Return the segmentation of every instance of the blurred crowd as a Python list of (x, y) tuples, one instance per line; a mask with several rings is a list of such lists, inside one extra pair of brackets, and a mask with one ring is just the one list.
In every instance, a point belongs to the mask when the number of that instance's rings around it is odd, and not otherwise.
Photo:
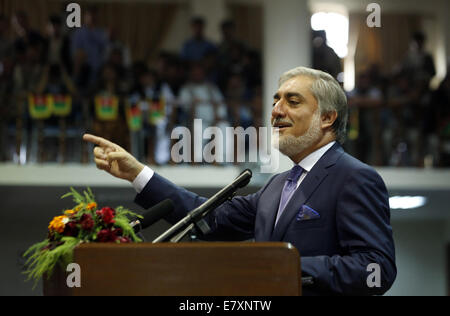
[(366, 70), (359, 73), (354, 90), (348, 93), (349, 113), (348, 139), (346, 145), (346, 149), (362, 160), (373, 165), (403, 166), (420, 167), (437, 167), (450, 166), (450, 79), (448, 70), (446, 77), (434, 91), (430, 87), (431, 81), (436, 72), (432, 57), (425, 49), (426, 36), (420, 32), (416, 32), (411, 37), (410, 46), (404, 57), (392, 71), (386, 74), (381, 71), (379, 66), (373, 64)]
[(235, 22), (227, 20), (221, 24), (222, 40), (218, 45), (206, 38), (204, 32), (206, 21), (200, 17), (193, 18), (190, 23), (192, 36), (185, 41), (177, 54), (161, 51), (152, 61), (133, 60), (129, 47), (119, 39), (114, 31), (105, 29), (97, 25), (98, 10), (94, 7), (83, 11), (83, 27), (71, 30), (67, 29), (60, 16), (49, 16), (45, 35), (30, 27), (27, 13), (21, 11), (10, 17), (0, 16), (0, 96), (1, 160), (21, 162), (84, 162), (89, 160), (89, 150), (81, 141), (81, 134), (87, 131), (114, 141), (130, 151), (141, 160), (153, 164), (165, 164), (169, 162), (171, 145), (170, 134), (173, 128), (179, 126), (191, 128), (194, 117), (203, 119), (203, 129), (212, 125), (224, 128), (228, 126), (260, 126), (262, 117), (261, 92), (261, 69), (260, 54), (236, 38)]
[[(178, 53), (160, 52), (153, 61), (133, 60), (132, 53), (126, 43), (121, 41), (114, 30), (107, 30), (97, 25), (97, 9), (91, 8), (83, 12), (83, 27), (68, 30), (60, 16), (49, 16), (44, 34), (30, 27), (27, 13), (20, 11), (9, 17), (0, 15), (0, 161), (31, 162), (88, 162), (90, 151), (81, 141), (81, 135), (86, 131), (108, 138), (130, 151), (139, 159), (151, 164), (170, 164), (170, 148), (176, 140), (170, 140), (170, 133), (177, 125), (192, 128), (194, 118), (203, 119), (203, 130), (209, 126), (217, 126), (223, 129), (229, 126), (258, 127), (262, 125), (261, 54), (238, 39), (235, 25), (231, 19), (220, 24), (222, 39), (220, 43), (214, 43), (203, 35), (206, 21), (199, 16), (191, 20), (191, 37), (182, 44)], [(413, 37), (410, 49), (394, 71), (386, 75), (375, 65), (358, 75), (355, 89), (349, 93), (349, 129), (346, 149), (363, 161), (375, 165), (410, 166), (450, 166), (450, 126), (449, 111), (450, 85), (448, 75), (436, 91), (430, 89), (430, 80), (436, 74), (432, 59), (424, 50), (425, 37), (420, 32)], [(342, 63), (326, 42), (325, 34), (321, 33), (313, 41), (313, 67), (327, 71), (339, 79)]]

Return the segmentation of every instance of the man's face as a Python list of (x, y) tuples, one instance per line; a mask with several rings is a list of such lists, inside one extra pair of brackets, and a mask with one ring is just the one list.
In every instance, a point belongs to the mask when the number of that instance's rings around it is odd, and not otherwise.
[(322, 134), (321, 123), (317, 100), (313, 95), (309, 89), (314, 79), (304, 76), (298, 76), (288, 80), (282, 84), (274, 96), (274, 106), (272, 112), (271, 122), (274, 129), (274, 135), (279, 131), (279, 136), (274, 138), (274, 145), (279, 146), (279, 150), (286, 155), (290, 157), (299, 153), (310, 147), (320, 140)]

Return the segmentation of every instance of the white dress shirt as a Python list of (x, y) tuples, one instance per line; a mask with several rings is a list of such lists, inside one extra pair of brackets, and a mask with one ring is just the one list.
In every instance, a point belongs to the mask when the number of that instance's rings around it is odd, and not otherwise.
[[(310, 154), (302, 160), (298, 164), (304, 170), (297, 183), (297, 189), (301, 183), (320, 158), (324, 155), (326, 151), (332, 147), (335, 143), (335, 140), (329, 143)], [(132, 183), (133, 186), (137, 193), (141, 193), (144, 188), (154, 175), (154, 171), (146, 165), (143, 169)]]
[(299, 162), (298, 165), (304, 170), (299, 179), (297, 183), (297, 189), (306, 176), (311, 170), (318, 161), (335, 143), (335, 141), (333, 141), (318, 149), (304, 158), (304, 159)]

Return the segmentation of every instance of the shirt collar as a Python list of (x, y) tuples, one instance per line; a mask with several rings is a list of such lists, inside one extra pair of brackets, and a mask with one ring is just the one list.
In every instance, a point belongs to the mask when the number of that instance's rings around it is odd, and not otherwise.
[(325, 153), (325, 152), (333, 146), (336, 142), (337, 141), (333, 141), (329, 143), (318, 149), (300, 161), (298, 165), (303, 168), (306, 172), (310, 172), (310, 171), (318, 161)]

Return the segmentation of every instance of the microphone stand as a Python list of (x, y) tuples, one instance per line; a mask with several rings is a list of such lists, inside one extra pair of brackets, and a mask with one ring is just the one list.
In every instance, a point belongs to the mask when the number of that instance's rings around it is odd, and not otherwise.
[(195, 225), (192, 222), (187, 228), (178, 234), (170, 240), (170, 242), (175, 243), (179, 242), (184, 236), (192, 230), (193, 230)]
[(185, 229), (170, 240), (172, 242), (177, 242), (183, 238), (186, 234), (196, 226), (205, 234), (210, 230), (209, 226), (203, 219), (210, 211), (216, 208), (227, 200), (233, 197), (238, 189), (246, 186), (249, 182), (252, 174), (248, 168), (237, 177), (233, 183), (225, 187), (204, 203), (190, 212), (182, 219), (165, 232), (155, 239), (152, 243), (164, 242), (176, 233), (185, 227)]

